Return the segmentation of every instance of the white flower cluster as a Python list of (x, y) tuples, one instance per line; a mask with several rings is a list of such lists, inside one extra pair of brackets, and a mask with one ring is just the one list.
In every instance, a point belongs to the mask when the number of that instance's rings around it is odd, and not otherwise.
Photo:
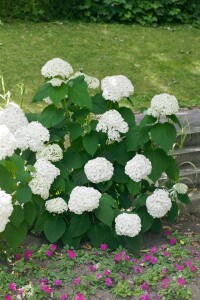
[(150, 107), (147, 111), (147, 114), (157, 118), (163, 115), (163, 116), (170, 115), (177, 113), (179, 109), (179, 105), (177, 100), (175, 96), (165, 93), (161, 93), (163, 94), (156, 95), (152, 98)]
[(0, 190), (0, 232), (2, 232), (4, 231), (6, 226), (9, 221), (9, 217), (10, 217), (13, 211), (12, 198), (11, 196), (4, 191)]
[(177, 184), (173, 185), (173, 189), (180, 194), (186, 194), (188, 190), (188, 186), (186, 184), (180, 183), (175, 183)]
[(15, 137), (17, 141), (17, 147), (22, 150), (25, 150), (29, 148), (34, 152), (40, 151), (42, 148), (44, 144), (44, 142), (48, 142), (50, 137), (49, 130), (40, 123), (35, 121), (30, 123), (26, 126), (24, 126), (18, 129), (15, 133)]
[(101, 131), (105, 133), (107, 133), (109, 141), (111, 142), (114, 141), (120, 142), (121, 140), (121, 138), (120, 133), (124, 133), (128, 132), (129, 128), (127, 123), (124, 120), (119, 112), (115, 110), (110, 110), (106, 112), (99, 117), (99, 121), (96, 128), (97, 132)]
[(41, 74), (45, 77), (50, 78), (54, 77), (59, 76), (64, 79), (67, 78), (69, 78), (72, 73), (73, 73), (73, 69), (71, 65), (67, 62), (59, 58), (55, 58), (51, 60), (50, 60), (43, 66), (41, 70)]
[(69, 78), (72, 79), (80, 76), (84, 76), (84, 81), (87, 83), (88, 87), (88, 88), (93, 89), (97, 89), (99, 87), (100, 83), (100, 82), (97, 78), (93, 77), (90, 76), (86, 74), (79, 71), (77, 72), (71, 77)]
[(43, 158), (39, 158), (34, 165), (36, 171), (33, 175), (33, 177), (29, 184), (33, 194), (39, 195), (44, 199), (46, 200), (49, 196), (49, 192), (51, 185), (57, 176), (60, 175), (60, 170), (53, 165), (52, 163), (47, 160)]
[(145, 178), (146, 177), (151, 173), (152, 169), (152, 165), (149, 159), (144, 156), (145, 155), (140, 154), (136, 154), (131, 160), (126, 163), (125, 170), (125, 174), (129, 176), (133, 181), (138, 182)]
[(108, 160), (103, 157), (97, 157), (97, 158), (90, 160), (86, 163), (84, 167), (84, 171), (86, 175), (87, 179), (93, 183), (98, 183), (107, 181), (111, 179), (113, 175), (114, 171), (114, 168), (112, 164)]
[(2, 160), (13, 155), (15, 150), (17, 147), (17, 142), (15, 138), (8, 128), (8, 127), (4, 125), (0, 125), (0, 160)]
[(53, 87), (57, 87), (61, 86), (61, 85), (64, 81), (58, 78), (53, 78), (49, 81), (47, 82), (50, 83)]
[(99, 201), (101, 197), (101, 193), (97, 190), (91, 187), (77, 186), (72, 191), (70, 195), (70, 200), (69, 198), (68, 206), (69, 210), (75, 213), (76, 214), (81, 214), (86, 211), (90, 212), (99, 207)]
[(119, 214), (115, 219), (115, 229), (117, 234), (126, 236), (133, 237), (137, 236), (141, 230), (141, 220), (139, 216), (135, 214), (121, 213), (123, 214)]
[(64, 199), (63, 199), (59, 197), (56, 198), (52, 199), (51, 199), (45, 202), (45, 206), (47, 210), (51, 213), (54, 213), (59, 214), (63, 213), (68, 210), (68, 208), (67, 204)]
[(28, 121), (24, 113), (18, 106), (14, 104), (10, 104), (4, 109), (0, 111), (0, 125), (6, 125), (11, 132), (13, 133), (18, 129), (24, 126), (26, 126), (28, 125)]
[(101, 82), (101, 88), (103, 92), (103, 94), (102, 94), (105, 100), (110, 100), (114, 102), (117, 102), (124, 98), (128, 97), (133, 94), (134, 90), (134, 88), (130, 80), (126, 77), (122, 75), (116, 75), (112, 76), (108, 76), (104, 78)]
[(172, 205), (171, 198), (170, 200), (169, 194), (167, 191), (160, 189), (158, 189), (154, 191), (152, 195), (148, 196), (147, 200), (146, 201), (146, 206), (149, 214), (154, 218), (161, 218), (166, 215), (169, 210), (171, 209)]
[(43, 158), (44, 158), (50, 161), (55, 162), (56, 162), (62, 159), (63, 157), (63, 152), (60, 146), (56, 144), (49, 144), (51, 145), (43, 146), (41, 150), (42, 151), (37, 152), (36, 155), (36, 159)]

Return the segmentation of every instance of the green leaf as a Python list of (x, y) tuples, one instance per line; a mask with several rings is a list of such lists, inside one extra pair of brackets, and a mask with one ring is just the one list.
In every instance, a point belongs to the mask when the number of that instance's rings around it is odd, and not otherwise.
[(59, 104), (66, 96), (68, 93), (68, 88), (67, 84), (63, 83), (58, 87), (54, 87), (49, 83), (47, 83), (40, 87), (40, 88), (34, 97), (32, 101), (33, 102), (39, 102), (44, 100), (44, 98), (49, 97), (55, 105)]
[(171, 124), (167, 122), (162, 124), (160, 123), (155, 124), (151, 129), (151, 134), (153, 142), (154, 141), (159, 145), (167, 152), (171, 149), (172, 149), (173, 145), (176, 141), (176, 131), (175, 127)]
[(93, 156), (97, 150), (99, 142), (98, 136), (97, 132), (91, 131), (93, 132), (91, 132), (83, 137), (83, 146), (86, 151), (91, 155)]
[(35, 206), (33, 203), (29, 202), (30, 203), (25, 203), (23, 209), (24, 207), (24, 214), (26, 222), (30, 225), (28, 226), (32, 226), (32, 225), (35, 220), (37, 213)]
[(173, 121), (174, 123), (178, 124), (180, 128), (182, 128), (181, 124), (177, 116), (175, 115), (168, 115), (167, 117)]
[(92, 100), (93, 105), (92, 112), (96, 114), (102, 114), (106, 112), (107, 110), (107, 104), (105, 100), (102, 96), (102, 92), (99, 92), (101, 93), (97, 93), (94, 97), (93, 95)]
[(62, 122), (65, 118), (64, 114), (64, 110), (60, 108), (59, 109), (57, 108), (53, 105), (49, 105), (42, 111), (39, 118), (39, 122), (44, 126), (48, 128), (49, 128), (53, 127)]
[(103, 243), (107, 244), (110, 249), (116, 249), (119, 245), (119, 238), (111, 228), (103, 224), (100, 224), (96, 225), (90, 226), (90, 230), (88, 232), (88, 236), (90, 239), (92, 246), (99, 248), (99, 246)]
[(0, 165), (0, 188), (10, 194), (14, 192), (15, 190), (16, 184), (13, 178), (12, 177), (12, 176), (7, 170), (4, 166)]
[(30, 188), (27, 184), (20, 183), (18, 187), (17, 186), (16, 196), (16, 200), (21, 204), (28, 202), (30, 202), (32, 199), (32, 192)]
[(65, 187), (66, 189), (65, 183), (65, 179), (63, 177), (59, 176), (54, 180), (54, 181), (52, 185), (53, 188), (60, 191), (65, 192)]
[(85, 174), (83, 169), (79, 169), (75, 170), (72, 174), (72, 177), (73, 181), (75, 184), (76, 185), (81, 186), (86, 184), (87, 182), (88, 184), (88, 180)]
[(140, 256), (142, 244), (143, 240), (142, 242), (142, 237), (141, 235), (137, 235), (137, 236), (130, 238), (132, 237), (124, 237), (124, 238), (126, 242), (127, 247), (138, 256)]
[(189, 196), (186, 194), (178, 194), (178, 197), (179, 201), (185, 204), (190, 204), (191, 201), (190, 200)]
[(135, 151), (147, 142), (148, 142), (149, 138), (149, 134), (148, 133), (150, 128), (148, 127), (150, 126), (139, 127), (141, 126), (137, 126), (130, 128), (126, 136), (126, 143), (127, 151)]
[(102, 194), (101, 199), (100, 201), (105, 203), (110, 206), (114, 208), (117, 208), (118, 207), (117, 202), (113, 197), (105, 193), (106, 194)]
[(147, 208), (143, 206), (144, 207), (141, 207), (138, 211), (137, 209), (137, 213), (141, 219), (142, 226), (141, 233), (143, 233), (149, 230), (151, 227), (153, 223), (153, 217), (148, 214)]
[(21, 183), (25, 183), (30, 181), (32, 178), (32, 177), (29, 172), (25, 171), (20, 171), (16, 172), (16, 180)]
[(64, 245), (68, 245), (69, 247), (78, 248), (78, 247), (80, 243), (81, 237), (73, 237), (71, 233), (71, 231), (69, 227), (67, 227), (65, 232), (62, 237), (62, 241)]
[(68, 149), (67, 150), (64, 154), (63, 161), (64, 165), (65, 163), (66, 168), (71, 169), (77, 169), (81, 168), (84, 164), (84, 162), (80, 154), (75, 152), (72, 151), (74, 150)]
[(103, 223), (111, 228), (114, 217), (114, 212), (112, 208), (107, 201), (100, 199), (99, 207), (96, 209), (94, 211), (95, 216)]
[(70, 225), (70, 229), (72, 236), (73, 237), (77, 237), (82, 235), (87, 232), (90, 226), (90, 219), (88, 213), (84, 213), (86, 214), (79, 215), (75, 215), (71, 218)]
[(47, 239), (52, 243), (53, 243), (59, 240), (59, 239), (64, 233), (66, 229), (66, 224), (63, 218), (62, 218), (58, 216), (54, 217), (55, 216), (49, 216), (46, 220), (44, 224), (44, 233)]
[(91, 109), (92, 109), (92, 100), (88, 92), (88, 89), (87, 84), (84, 80), (84, 76), (80, 76), (76, 78), (69, 81), (68, 84), (69, 91), (68, 95), (70, 100), (75, 104), (76, 104), (81, 107), (85, 107)]
[(174, 222), (178, 215), (179, 209), (178, 204), (174, 201), (172, 201), (172, 206), (170, 210), (167, 215), (167, 217), (169, 221), (170, 222)]
[(14, 153), (10, 158), (11, 162), (14, 163), (18, 170), (24, 170), (24, 161), (21, 156), (17, 155), (19, 154)]
[(79, 123), (71, 123), (69, 127), (70, 135), (70, 137), (71, 141), (76, 139), (82, 135), (83, 131), (83, 129)]
[(128, 123), (129, 128), (131, 127), (135, 127), (136, 123), (135, 122), (135, 116), (133, 112), (130, 108), (124, 107), (120, 107), (118, 110), (118, 111), (121, 115), (125, 121), (127, 123)]
[(15, 227), (10, 221), (6, 226), (4, 233), (5, 238), (8, 243), (10, 247), (14, 248), (20, 246), (20, 245), (24, 240), (27, 234), (27, 230), (28, 228), (26, 222), (21, 223), (18, 227)]
[(137, 209), (145, 205), (146, 203), (147, 195), (143, 194), (139, 195), (138, 196), (135, 200), (134, 203), (135, 208)]
[(171, 156), (169, 156), (168, 159), (168, 166), (165, 171), (167, 175), (170, 179), (174, 181), (178, 181), (179, 177), (179, 168), (177, 163), (175, 159)]
[(150, 229), (151, 229), (152, 232), (159, 233), (161, 231), (162, 227), (162, 223), (161, 219), (155, 218), (154, 220), (153, 218), (153, 223)]
[(162, 174), (166, 169), (168, 165), (168, 157), (166, 153), (161, 149), (153, 149), (150, 151), (148, 151), (143, 154), (151, 161), (152, 165), (152, 171), (148, 178), (152, 179), (155, 182), (160, 178)]
[(127, 152), (126, 145), (124, 142), (125, 141), (123, 141), (119, 143), (115, 143), (111, 145), (110, 146), (108, 150), (110, 151), (110, 153), (114, 159), (116, 161), (120, 164), (124, 166), (128, 160), (129, 160), (133, 157), (132, 156), (131, 154)]
[(24, 212), (23, 208), (19, 205), (14, 205), (13, 209), (14, 207), (14, 209), (10, 218), (11, 223), (16, 227), (18, 227), (24, 220)]
[(141, 126), (145, 126), (146, 125), (155, 123), (157, 120), (157, 119), (150, 115), (145, 115), (143, 119), (141, 120), (140, 125)]
[(108, 189), (112, 186), (113, 182), (114, 181), (110, 180), (108, 181), (99, 183), (96, 185), (98, 190), (102, 193), (106, 192), (108, 190), (110, 190)]
[(119, 198), (120, 203), (122, 208), (127, 209), (129, 209), (132, 205), (132, 200), (130, 195), (125, 191), (126, 192), (121, 193), (123, 192), (120, 193)]
[(123, 183), (127, 183), (129, 181), (129, 177), (125, 174), (124, 166), (122, 166), (116, 163), (114, 166), (114, 177), (113, 175), (112, 180), (116, 181), (114, 182)]
[(139, 182), (135, 182), (130, 179), (129, 180), (129, 181), (127, 185), (128, 190), (130, 194), (135, 195), (139, 193), (141, 187), (141, 183)]

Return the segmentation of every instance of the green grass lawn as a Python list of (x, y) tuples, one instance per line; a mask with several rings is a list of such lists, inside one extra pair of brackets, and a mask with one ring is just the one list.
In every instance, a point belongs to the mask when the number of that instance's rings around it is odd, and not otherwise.
[(5, 24), (0, 27), (0, 70), (3, 74), (7, 89), (12, 90), (13, 100), (17, 101), (19, 97), (16, 85), (23, 82), (26, 88), (25, 97), (26, 103), (30, 102), (34, 93), (43, 80), (40, 74), (40, 69), (46, 61), (55, 57), (59, 57), (71, 63), (75, 70), (83, 69), (85, 73), (95, 76), (101, 79), (108, 75), (122, 74), (130, 78), (135, 87), (135, 93), (132, 99), (136, 109), (148, 105), (153, 95), (162, 92), (174, 94), (178, 99), (182, 107), (200, 105), (199, 83), (200, 79), (200, 31), (187, 25), (178, 26), (171, 28), (152, 28), (135, 25), (98, 24), (72, 23), (24, 23)]

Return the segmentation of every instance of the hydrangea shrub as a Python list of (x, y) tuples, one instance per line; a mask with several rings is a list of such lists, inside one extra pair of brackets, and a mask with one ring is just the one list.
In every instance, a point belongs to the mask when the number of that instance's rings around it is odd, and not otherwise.
[[(0, 199), (1, 235), (11, 247), (17, 246), (23, 241), (30, 230), (36, 233), (43, 233), (51, 243), (60, 241), (76, 248), (81, 243), (89, 240), (92, 245), (97, 247), (101, 244), (107, 244), (112, 250), (120, 245), (126, 246), (136, 252), (140, 250), (143, 234), (149, 230), (159, 231), (162, 224), (161, 218), (165, 217), (172, 221), (177, 217), (179, 201), (188, 204), (187, 186), (179, 182), (179, 170), (171, 151), (176, 141), (176, 124), (181, 125), (175, 114), (179, 109), (176, 97), (166, 94), (156, 95), (152, 100), (150, 107), (145, 113), (141, 121), (137, 125), (132, 109), (121, 104), (120, 100), (131, 97), (135, 89), (129, 79), (122, 75), (105, 77), (100, 84), (98, 79), (79, 72), (75, 72), (70, 64), (57, 58), (47, 62), (41, 71), (46, 80), (45, 84), (41, 86), (34, 97), (33, 102), (44, 102), (45, 106), (41, 113), (27, 113), (10, 101), (0, 109)], [(168, 179), (164, 181), (160, 179), (163, 173), (167, 174)], [(160, 116), (164, 116), (164, 121), (160, 121)]]

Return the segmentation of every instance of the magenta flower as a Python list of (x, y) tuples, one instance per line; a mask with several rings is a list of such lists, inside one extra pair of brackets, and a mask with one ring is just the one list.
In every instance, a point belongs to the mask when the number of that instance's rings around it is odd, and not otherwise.
[(161, 250), (165, 250), (167, 247), (167, 245), (165, 244), (163, 245), (161, 245)]
[(155, 299), (158, 300), (162, 299), (161, 298), (161, 295), (157, 294)]
[(23, 296), (24, 290), (23, 286), (22, 288), (19, 288), (18, 291), (21, 296)]
[(151, 255), (149, 254), (145, 254), (144, 256), (144, 260), (147, 261), (149, 261), (151, 259)]
[(165, 257), (170, 257), (170, 253), (166, 251), (163, 253)]
[(75, 252), (71, 250), (67, 250), (66, 252), (68, 253), (68, 257), (72, 258), (70, 259), (75, 259), (76, 257), (76, 253)]
[(192, 262), (193, 261), (189, 260), (185, 262), (185, 265), (188, 267), (192, 266)]
[(99, 274), (96, 274), (96, 279), (98, 279), (98, 280), (102, 278), (102, 274), (101, 273), (97, 273)]
[(24, 258), (26, 262), (32, 255), (32, 251), (30, 250), (26, 250), (24, 254)]
[(180, 286), (183, 286), (185, 284), (185, 280), (181, 277), (180, 278), (179, 277), (177, 281)]
[(153, 247), (150, 249), (150, 253), (152, 253), (153, 254), (157, 252), (157, 247), (153, 246), (155, 247)]
[(176, 264), (174, 265), (176, 270), (179, 271), (180, 271), (184, 270), (184, 266), (183, 266)]
[(162, 286), (165, 290), (166, 288), (167, 290), (169, 283), (170, 280), (167, 278), (166, 278), (162, 280)]
[(125, 279), (125, 274), (123, 272), (119, 272), (120, 276), (122, 280)]
[(170, 235), (172, 233), (168, 230), (164, 232), (164, 236), (166, 237)]
[(167, 268), (163, 268), (162, 270), (162, 274), (166, 274), (167, 272)]
[(89, 268), (91, 272), (95, 272), (97, 269), (95, 265), (90, 266)]
[(132, 261), (135, 263), (137, 263), (137, 259), (133, 258)]
[(75, 300), (86, 300), (86, 299), (82, 293), (80, 293), (76, 295), (74, 299)]
[(55, 287), (56, 286), (60, 286), (62, 283), (63, 282), (59, 279), (56, 279), (54, 282)]
[(48, 294), (50, 294), (50, 296), (53, 292), (53, 289), (45, 284), (42, 284), (40, 287), (40, 289)]
[(50, 248), (51, 248), (52, 251), (55, 251), (57, 249), (57, 245), (56, 244), (52, 244)]
[(114, 261), (116, 265), (122, 258), (121, 254), (119, 254), (115, 256)]
[(4, 298), (4, 300), (12, 300), (12, 296), (10, 295), (6, 295)]
[(108, 287), (112, 285), (112, 279), (110, 278), (106, 278), (105, 281), (106, 286), (108, 286)]
[(17, 287), (16, 283), (13, 282), (9, 284), (9, 289), (13, 291), (16, 291)]
[(144, 282), (141, 286), (140, 284), (140, 288), (143, 290), (148, 291), (149, 290), (149, 286), (148, 282)]
[(141, 273), (141, 268), (137, 266), (135, 266), (134, 269), (136, 273)]
[(170, 245), (172, 245), (172, 246), (176, 244), (176, 238), (171, 238), (169, 241)]
[(109, 276), (111, 272), (110, 270), (105, 270), (104, 273), (104, 275)]
[(17, 261), (21, 259), (21, 254), (20, 253), (16, 253), (15, 256), (15, 260)]
[(151, 298), (149, 294), (147, 293), (142, 295), (141, 294), (140, 300), (151, 300)]
[(150, 261), (153, 265), (157, 263), (157, 259), (156, 258), (152, 256), (150, 260)]
[(62, 300), (66, 300), (68, 298), (68, 294), (64, 294), (62, 295), (61, 295), (60, 299)]
[(76, 285), (80, 284), (81, 279), (82, 278), (78, 277), (74, 279), (73, 283)]
[(46, 278), (42, 278), (38, 281), (42, 284), (47, 284), (48, 283), (48, 279)]
[(124, 259), (127, 261), (131, 260), (129, 259), (131, 258), (127, 255), (124, 255)]
[(46, 255), (49, 257), (53, 256), (53, 252), (50, 250), (46, 250)]
[(106, 244), (102, 244), (101, 243), (100, 248), (102, 251), (106, 251), (108, 247)]
[(192, 265), (191, 267), (190, 265), (190, 270), (193, 272), (197, 272), (197, 270), (196, 266)]

